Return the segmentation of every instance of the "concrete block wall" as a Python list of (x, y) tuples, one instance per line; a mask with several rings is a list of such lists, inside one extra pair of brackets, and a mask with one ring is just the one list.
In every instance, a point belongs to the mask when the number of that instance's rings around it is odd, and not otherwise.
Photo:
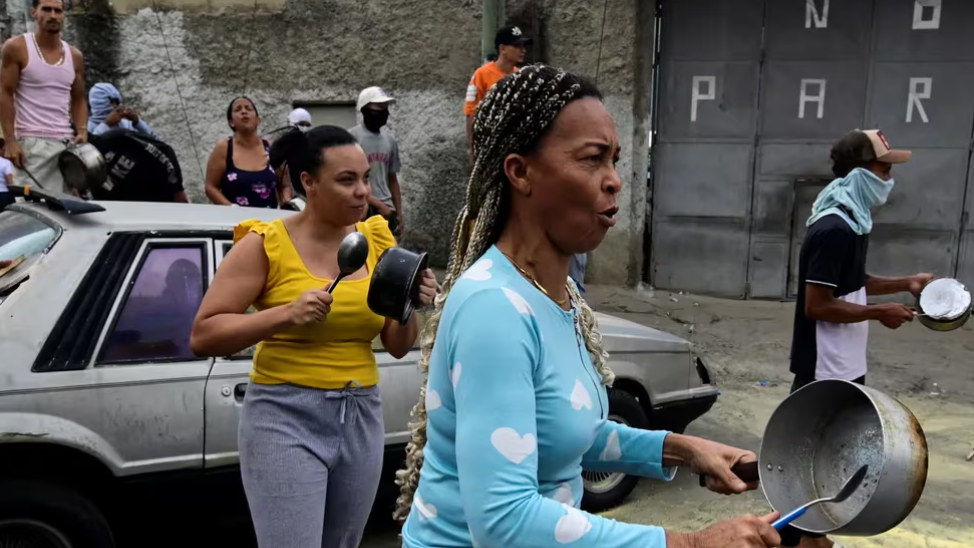
[[(464, 198), (468, 178), (462, 105), (468, 80), (480, 63), (481, 0), (118, 0), (76, 0), (70, 11), (66, 38), (86, 54), (87, 84), (109, 80), (178, 153), (191, 201), (204, 201), (203, 182), (206, 161), (217, 140), (231, 135), (224, 116), (231, 98), (245, 94), (256, 102), (265, 132), (281, 126), (295, 101), (353, 101), (362, 87), (380, 85), (399, 99), (389, 122), (401, 144), (406, 246), (430, 252), (434, 264), (445, 265), (453, 224)], [(641, 274), (643, 222), (645, 217), (646, 127), (649, 85), (639, 63), (649, 64), (639, 44), (647, 41), (637, 18), (650, 10), (635, 0), (510, 0), (506, 9), (509, 19), (525, 13), (539, 14), (546, 39), (543, 50), (548, 62), (598, 79), (618, 125), (624, 153), (618, 168), (628, 184), (620, 200), (620, 221), (589, 261), (589, 280), (609, 283), (636, 282)], [(634, 90), (642, 85), (643, 93), (634, 105)], [(26, 25), (14, 25), (13, 34), (26, 31)], [(652, 13), (646, 26), (652, 32)]]

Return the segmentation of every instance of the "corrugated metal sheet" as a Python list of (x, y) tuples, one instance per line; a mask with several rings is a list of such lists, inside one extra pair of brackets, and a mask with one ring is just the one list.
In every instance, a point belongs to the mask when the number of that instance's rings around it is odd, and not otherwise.
[(887, 205), (877, 212), (870, 250), (870, 271), (879, 275), (908, 275), (922, 270), (959, 278), (974, 286), (974, 229), (968, 219), (973, 204), (971, 154), (974, 115), (974, 2), (957, 0), (663, 0), (658, 141), (654, 153), (653, 221), (650, 281), (660, 287), (731, 296), (782, 297), (794, 294), (797, 254), (812, 201), (831, 176), (828, 150), (834, 141), (852, 128), (880, 128), (894, 147), (914, 150), (913, 162), (893, 168), (897, 183)]

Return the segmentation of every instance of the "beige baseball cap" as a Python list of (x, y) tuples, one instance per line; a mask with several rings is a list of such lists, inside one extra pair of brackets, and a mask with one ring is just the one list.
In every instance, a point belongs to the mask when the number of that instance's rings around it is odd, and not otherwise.
[(881, 131), (877, 129), (871, 130), (863, 130), (855, 129), (844, 136), (833, 146), (833, 159), (836, 152), (847, 158), (852, 158), (858, 161), (877, 161), (885, 163), (895, 164), (908, 162), (912, 156), (912, 152), (903, 150), (893, 150)]

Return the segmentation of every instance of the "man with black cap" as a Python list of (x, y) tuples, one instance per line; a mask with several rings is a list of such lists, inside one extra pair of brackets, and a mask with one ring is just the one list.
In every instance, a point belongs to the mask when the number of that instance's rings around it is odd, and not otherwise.
[(495, 37), (495, 45), (497, 56), (496, 60), (488, 62), (476, 70), (468, 85), (464, 110), (466, 117), (466, 128), (468, 147), (468, 153), (471, 165), (473, 164), (473, 121), (477, 106), (489, 89), (505, 76), (516, 70), (524, 61), (526, 54), (526, 47), (532, 44), (533, 40), (525, 36), (518, 26), (505, 26), (498, 30)]
[[(868, 240), (872, 227), (872, 209), (884, 205), (894, 184), (891, 172), (892, 165), (909, 161), (912, 152), (891, 149), (880, 130), (855, 130), (842, 137), (831, 149), (832, 170), (837, 178), (820, 193), (813, 205), (799, 259), (799, 288), (794, 327), (790, 370), (795, 376), (791, 391), (795, 391), (816, 380), (839, 379), (864, 384), (867, 370), (867, 340), (870, 320), (878, 321), (888, 328), (895, 329), (914, 319), (916, 313), (908, 306), (898, 303), (868, 304), (867, 297), (908, 292), (916, 296), (934, 275), (922, 274), (899, 278), (884, 278), (866, 273)], [(828, 548), (841, 546), (822, 535), (803, 533), (791, 527), (781, 530), (782, 546), (801, 546), (807, 548)]]

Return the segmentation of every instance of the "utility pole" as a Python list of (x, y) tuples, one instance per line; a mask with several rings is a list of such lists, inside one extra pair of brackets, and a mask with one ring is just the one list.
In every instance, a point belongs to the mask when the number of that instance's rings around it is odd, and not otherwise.
[(494, 39), (497, 31), (504, 23), (506, 19), (506, 0), (483, 0), (482, 19), (482, 60), (486, 59), (487, 56), (494, 51)]

